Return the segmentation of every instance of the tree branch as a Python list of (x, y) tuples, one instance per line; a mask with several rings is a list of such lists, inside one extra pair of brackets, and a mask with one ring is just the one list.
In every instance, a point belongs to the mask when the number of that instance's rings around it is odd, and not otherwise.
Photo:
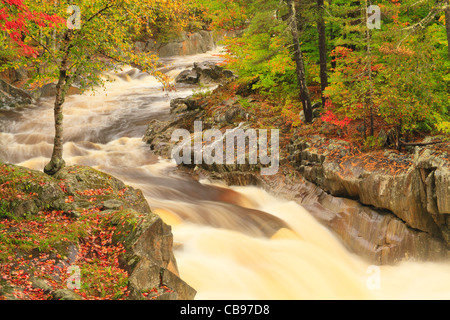
[(435, 18), (438, 13), (444, 10), (448, 9), (449, 5), (443, 2), (442, 3), (438, 3), (436, 7), (435, 7), (429, 12), (427, 16), (417, 23), (413, 25), (403, 29), (401, 30), (405, 31), (409, 31), (407, 35), (397, 44), (397, 50), (405, 40), (417, 31), (423, 29)]
[(33, 40), (39, 44), (43, 49), (49, 53), (52, 58), (52, 62), (57, 63), (57, 61), (54, 56), (51, 50), (44, 44), (39, 40), (34, 37), (30, 34), (26, 35), (28, 36)]
[(92, 20), (97, 16), (101, 14), (105, 11), (115, 6), (113, 5), (115, 4), (107, 4), (106, 7), (105, 7), (94, 14), (89, 18), (86, 21), (86, 22), (90, 22)]

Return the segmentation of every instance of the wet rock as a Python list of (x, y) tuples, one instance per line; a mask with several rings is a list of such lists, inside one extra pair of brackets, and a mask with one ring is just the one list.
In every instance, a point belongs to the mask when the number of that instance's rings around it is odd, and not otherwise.
[(442, 261), (450, 258), (450, 252), (447, 245), (441, 238), (420, 230), (411, 228), (403, 221), (391, 212), (364, 205), (358, 201), (339, 197), (335, 197), (325, 192), (319, 187), (301, 177), (286, 177), (278, 176), (272, 177), (256, 176), (257, 184), (276, 196), (298, 202), (319, 221), (339, 237), (348, 249), (360, 255), (370, 262), (378, 265), (399, 263), (406, 260), (413, 259), (424, 261)]
[(189, 70), (184, 71), (174, 80), (178, 83), (197, 84), (201, 84), (205, 85), (209, 84), (220, 83), (228, 80), (234, 78), (234, 74), (230, 71), (223, 68), (219, 66), (214, 62), (203, 62), (201, 63), (194, 63), (194, 67)]
[(171, 141), (171, 136), (176, 127), (176, 122), (166, 121), (162, 121), (155, 119), (150, 122), (146, 132), (142, 140), (149, 145), (151, 150), (158, 154), (167, 158), (171, 157), (171, 152), (173, 147), (173, 143)]
[(199, 77), (198, 73), (194, 70), (185, 70), (178, 75), (175, 80), (177, 83), (194, 84), (198, 84), (199, 82)]
[[(276, 196), (295, 201), (303, 206), (322, 223), (333, 231), (343, 242), (347, 248), (375, 264), (395, 264), (405, 260), (413, 259), (427, 261), (439, 261), (448, 259), (450, 255), (447, 233), (449, 215), (442, 212), (442, 208), (446, 208), (448, 197), (448, 173), (443, 174), (444, 181), (439, 181), (436, 187), (436, 172), (445, 171), (449, 166), (439, 162), (439, 157), (427, 156), (425, 152), (421, 154), (421, 165), (427, 167), (440, 165), (439, 169), (421, 174), (424, 178), (419, 178), (417, 170), (406, 171), (404, 176), (384, 174), (367, 170), (363, 166), (338, 163), (330, 160), (327, 153), (345, 156), (348, 142), (331, 142), (321, 137), (316, 137), (310, 140), (293, 141), (294, 145), (289, 148), (291, 152), (290, 161), (296, 164), (296, 169), (303, 168), (302, 176), (287, 176), (282, 174), (268, 177), (260, 176), (257, 171), (252, 172), (246, 168), (225, 165), (217, 166), (198, 166), (194, 172), (198, 176), (221, 180), (230, 185), (259, 185)], [(329, 145), (326, 151), (313, 148), (322, 144)], [(393, 161), (399, 156), (389, 153), (385, 156)], [(438, 199), (442, 202), (439, 208)]]
[(137, 41), (135, 45), (138, 52), (146, 54), (151, 53), (157, 53), (159, 57), (163, 58), (175, 56), (181, 56), (198, 54), (207, 52), (213, 50), (216, 46), (215, 40), (212, 32), (203, 30), (202, 31), (191, 33), (182, 32), (178, 38), (163, 42), (153, 41), (155, 40)]
[(192, 111), (202, 107), (202, 103), (201, 100), (193, 98), (192, 96), (188, 96), (190, 97), (182, 98), (178, 98), (171, 100), (170, 104), (171, 112), (172, 113), (180, 113), (184, 111)]
[(233, 78), (233, 74), (231, 71), (227, 70), (213, 62), (204, 62), (200, 63), (194, 63), (194, 67), (193, 70), (196, 71), (199, 76), (199, 82), (203, 84), (216, 83), (221, 81), (227, 79)]

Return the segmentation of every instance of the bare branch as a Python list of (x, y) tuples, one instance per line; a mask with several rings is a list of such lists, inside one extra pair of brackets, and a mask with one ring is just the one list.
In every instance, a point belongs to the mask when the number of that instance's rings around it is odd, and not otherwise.
[[(417, 23), (413, 25), (406, 28), (400, 29), (403, 31), (408, 31), (407, 35), (402, 39), (400, 41), (397, 45), (397, 50), (405, 40), (413, 34), (419, 30), (425, 29), (428, 24), (435, 18), (438, 13), (443, 11), (449, 8), (449, 5), (443, 2), (442, 3), (438, 3), (436, 7), (432, 7), (434, 8), (429, 12), (427, 16)], [(418, 2), (413, 5), (417, 5), (424, 1), (418, 1)]]

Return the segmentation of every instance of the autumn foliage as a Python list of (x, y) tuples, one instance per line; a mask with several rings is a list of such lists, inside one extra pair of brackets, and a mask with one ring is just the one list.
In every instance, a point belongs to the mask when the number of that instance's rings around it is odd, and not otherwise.
[[(400, 139), (427, 134), (450, 134), (449, 76), (450, 64), (448, 60), (444, 13), (430, 2), (400, 1), (385, 0), (377, 3), (381, 11), (381, 29), (369, 29), (366, 22), (366, 9), (363, 2), (350, 3), (342, 0), (324, 4), (327, 14), (322, 17), (326, 23), (328, 67), (327, 73), (328, 85), (323, 93), (325, 106), (314, 88), (320, 88), (318, 35), (315, 23), (319, 17), (315, 1), (297, 3), (302, 16), (298, 17), (300, 42), (306, 69), (306, 78), (313, 102), (321, 105), (319, 116), (316, 110), (315, 130), (320, 131), (319, 120), (327, 129), (330, 125), (336, 128), (335, 133), (349, 132), (353, 141), (363, 144), (376, 138), (380, 134), (395, 130), (394, 135)], [(299, 98), (293, 59), (294, 55), (288, 30), (289, 24), (286, 6), (281, 1), (268, 1), (262, 2), (254, 0), (256, 10), (251, 11), (249, 25), (241, 37), (226, 39), (226, 64), (240, 76), (240, 85), (247, 84), (254, 92), (265, 96), (282, 113), (291, 103), (298, 104)]]
[(38, 53), (37, 49), (29, 44), (24, 39), (31, 34), (31, 30), (37, 28), (56, 28), (61, 26), (66, 20), (55, 14), (48, 14), (44, 12), (31, 9), (25, 4), (24, 0), (0, 0), (0, 31), (6, 32), (14, 44), (20, 47), (23, 51), (25, 55), (36, 57)]

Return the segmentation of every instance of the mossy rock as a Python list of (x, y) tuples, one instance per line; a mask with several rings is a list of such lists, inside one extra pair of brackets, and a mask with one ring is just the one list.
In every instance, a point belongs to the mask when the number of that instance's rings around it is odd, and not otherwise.
[(4, 216), (22, 217), (28, 215), (36, 215), (39, 211), (50, 210), (63, 210), (68, 209), (65, 203), (65, 194), (59, 185), (58, 182), (42, 172), (33, 170), (19, 166), (7, 164), (0, 165), (0, 185), (2, 197), (0, 201), (0, 216)]
[(122, 181), (106, 173), (94, 169), (90, 167), (82, 166), (67, 167), (59, 171), (54, 177), (64, 184), (68, 194), (73, 196), (76, 207), (87, 208), (95, 206), (101, 209), (122, 209), (130, 208), (143, 213), (150, 213), (151, 211), (141, 191), (125, 185)]
[(80, 166), (76, 166), (66, 167), (58, 172), (54, 177), (55, 179), (60, 180), (65, 183), (68, 193), (74, 194), (76, 191), (80, 191), (94, 189), (103, 189), (110, 187), (116, 192), (127, 187), (124, 183), (118, 179), (112, 176), (102, 172), (86, 166)]
[(0, 187), (1, 191), (0, 206), (0, 218), (23, 217), (29, 215), (34, 215), (44, 211), (60, 211), (70, 214), (81, 208), (117, 209), (125, 209), (129, 208), (147, 214), (151, 212), (150, 208), (141, 191), (127, 186), (120, 180), (112, 176), (89, 167), (83, 166), (66, 167), (52, 177), (42, 172), (15, 165), (3, 164), (0, 168)]

